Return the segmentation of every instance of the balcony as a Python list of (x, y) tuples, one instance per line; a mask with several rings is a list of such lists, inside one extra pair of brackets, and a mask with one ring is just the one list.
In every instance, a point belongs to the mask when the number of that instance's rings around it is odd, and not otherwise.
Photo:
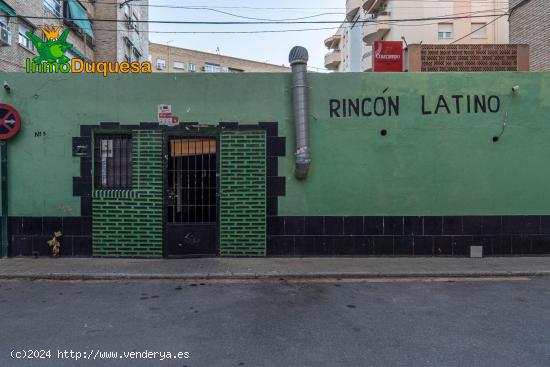
[(385, 3), (387, 1), (385, 0), (365, 0), (362, 6), (364, 10), (368, 13), (372, 13), (375, 12), (380, 9), (381, 5)]
[(340, 43), (341, 37), (341, 35), (337, 34), (334, 35), (328, 38), (324, 41), (325, 46), (329, 49), (333, 49), (334, 50), (338, 49)]
[(346, 0), (346, 20), (348, 21), (352, 21), (361, 7), (362, 0)]
[(373, 54), (372, 56), (372, 51), (369, 46), (369, 50), (366, 52), (364, 54), (362, 58), (361, 69), (363, 71), (371, 71), (372, 69), (373, 59), (372, 61)]
[(330, 52), (325, 55), (325, 67), (330, 70), (337, 70), (341, 62), (341, 51), (337, 50), (335, 50)]
[(390, 21), (390, 13), (381, 13), (378, 17), (374, 19), (377, 23), (372, 23), (366, 27), (366, 31), (363, 40), (367, 45), (372, 45), (373, 41), (382, 40), (385, 35), (389, 32), (391, 28)]

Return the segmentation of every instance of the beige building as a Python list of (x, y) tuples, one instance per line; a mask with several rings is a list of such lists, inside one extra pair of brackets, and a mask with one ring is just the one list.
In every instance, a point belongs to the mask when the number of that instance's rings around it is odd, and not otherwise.
[[(0, 71), (24, 71), (26, 59), (34, 57), (37, 53), (30, 39), (26, 36), (26, 32), (30, 31), (43, 38), (42, 32), (38, 27), (46, 24), (57, 25), (62, 24), (71, 30), (68, 40), (73, 46), (65, 55), (70, 58), (79, 58), (92, 61), (148, 61), (148, 25), (138, 21), (148, 19), (148, 1), (140, 1), (138, 6), (129, 4), (122, 6), (112, 1), (97, 2), (72, 0), (0, 0)], [(92, 23), (94, 19), (118, 19), (123, 21), (117, 23), (111, 22)], [(70, 19), (79, 19), (74, 21)]]
[(291, 70), (287, 67), (222, 55), (175, 47), (154, 43), (150, 43), (150, 50), (153, 66), (153, 72), (288, 72)]
[[(335, 35), (324, 41), (330, 51), (325, 58), (325, 66), (331, 71), (370, 71), (372, 67), (372, 43), (378, 40), (399, 41), (404, 38), (408, 44), (505, 44), (509, 44), (508, 21), (506, 15), (491, 23), (495, 18), (492, 14), (505, 14), (508, 7), (506, 0), (347, 0), (347, 20), (353, 23), (344, 23)], [(424, 21), (395, 22), (404, 19), (432, 19)]]

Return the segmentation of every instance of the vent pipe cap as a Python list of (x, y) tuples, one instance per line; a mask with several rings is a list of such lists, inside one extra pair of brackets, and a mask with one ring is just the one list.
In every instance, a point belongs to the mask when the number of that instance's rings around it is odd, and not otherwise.
[(289, 54), (289, 61), (290, 65), (299, 64), (307, 64), (309, 57), (307, 49), (301, 46), (296, 46), (291, 49), (291, 50)]

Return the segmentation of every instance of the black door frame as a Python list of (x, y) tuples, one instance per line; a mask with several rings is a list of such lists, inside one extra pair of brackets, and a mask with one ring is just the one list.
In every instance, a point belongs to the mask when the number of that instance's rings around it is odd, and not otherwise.
[[(163, 257), (168, 258), (218, 257), (220, 252), (220, 163), (221, 159), (220, 144), (220, 131), (219, 126), (200, 127), (191, 126), (184, 128), (165, 129), (163, 136), (162, 158), (163, 180), (162, 190), (163, 206)], [(170, 256), (167, 249), (168, 245), (167, 238), (167, 201), (168, 177), (169, 143), (171, 138), (200, 138), (216, 138), (216, 204), (215, 241), (215, 253), (209, 254), (193, 254), (178, 256)]]

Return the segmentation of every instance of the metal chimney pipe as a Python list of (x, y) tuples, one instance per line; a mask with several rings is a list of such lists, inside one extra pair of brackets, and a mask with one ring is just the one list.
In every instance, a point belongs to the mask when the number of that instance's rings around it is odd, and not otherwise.
[(309, 116), (308, 93), (307, 73), (308, 51), (304, 47), (296, 46), (290, 52), (289, 57), (289, 61), (292, 68), (293, 82), (292, 88), (293, 90), (293, 113), (295, 132), (295, 176), (299, 179), (305, 179), (308, 174), (311, 160), (309, 142)]

